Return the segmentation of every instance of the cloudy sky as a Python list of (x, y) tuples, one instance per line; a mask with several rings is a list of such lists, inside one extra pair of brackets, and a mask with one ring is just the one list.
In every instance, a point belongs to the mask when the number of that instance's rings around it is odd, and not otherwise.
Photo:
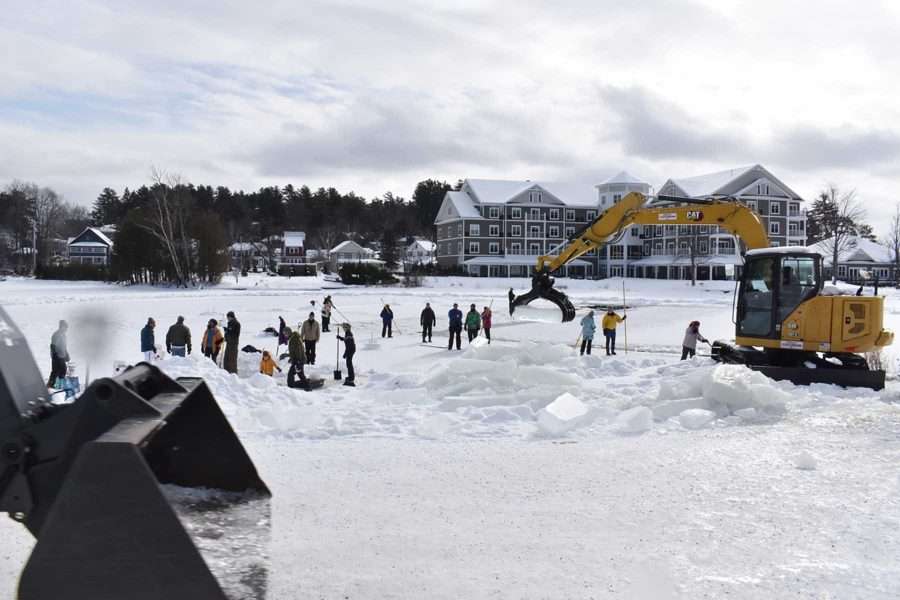
[(477, 177), (598, 181), (623, 168), (658, 187), (667, 177), (688, 176), (753, 163), (763, 164), (807, 199), (829, 181), (857, 190), (879, 232), (900, 196), (894, 194), (900, 176), (900, 1), (683, 0), (549, 2), (464, 0), (443, 3), (419, 1), (270, 0), (264, 3), (196, 0), (39, 1), (14, 3), (0, 15), (0, 185), (16, 178), (53, 186), (74, 202), (90, 203), (102, 187), (146, 184), (153, 165), (195, 182), (253, 188), (268, 184), (329, 185), (374, 197), (388, 190), (408, 197), (418, 179)]

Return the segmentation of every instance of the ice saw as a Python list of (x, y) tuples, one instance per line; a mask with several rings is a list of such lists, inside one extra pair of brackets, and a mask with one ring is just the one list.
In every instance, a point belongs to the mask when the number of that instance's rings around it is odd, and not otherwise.
[(270, 492), (204, 381), (196, 378), (171, 379), (152, 365), (142, 363), (114, 377), (96, 380), (72, 403), (55, 403), (48, 393), (25, 339), (4, 310), (0, 307), (0, 509), (25, 526), (37, 540), (19, 580), (19, 600), (45, 600), (63, 598), (101, 600), (217, 600), (265, 597)]

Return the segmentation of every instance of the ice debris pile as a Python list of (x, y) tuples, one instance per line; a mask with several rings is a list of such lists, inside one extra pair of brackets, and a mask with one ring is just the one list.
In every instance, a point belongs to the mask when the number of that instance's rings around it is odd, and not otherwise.
[[(461, 353), (442, 354), (430, 361), (406, 364), (403, 371), (365, 373), (356, 389), (327, 384), (322, 390), (306, 393), (286, 388), (282, 379), (255, 374), (244, 378), (229, 375), (202, 358), (169, 359), (160, 363), (173, 375), (199, 375), (205, 378), (231, 421), (240, 432), (310, 439), (355, 436), (412, 437), (436, 440), (453, 436), (534, 438), (588, 435), (640, 435), (653, 430), (696, 430), (778, 421), (789, 411), (826, 403), (880, 398), (876, 392), (840, 389), (833, 386), (798, 387), (786, 382), (777, 382), (739, 365), (719, 365), (707, 360), (679, 361), (670, 356), (647, 354), (614, 357), (578, 356), (569, 345), (531, 342), (488, 345), (478, 340)], [(330, 367), (317, 366), (319, 376), (330, 379)]]

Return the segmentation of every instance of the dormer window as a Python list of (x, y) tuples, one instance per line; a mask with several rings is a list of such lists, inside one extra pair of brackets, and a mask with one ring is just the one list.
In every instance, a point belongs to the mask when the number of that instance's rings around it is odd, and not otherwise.
[(542, 200), (542, 193), (539, 191), (531, 191), (529, 194), (529, 201), (532, 203), (540, 203)]

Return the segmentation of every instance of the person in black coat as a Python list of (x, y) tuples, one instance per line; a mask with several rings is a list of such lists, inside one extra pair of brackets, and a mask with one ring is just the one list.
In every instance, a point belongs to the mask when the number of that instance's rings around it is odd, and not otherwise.
[(226, 347), (223, 361), (225, 370), (230, 373), (237, 373), (238, 368), (237, 366), (239, 341), (241, 326), (240, 322), (237, 320), (233, 311), (227, 312), (227, 323), (224, 333)]
[(432, 342), (432, 331), (435, 324), (436, 326), (436, 316), (433, 310), (430, 306), (430, 303), (426, 303), (426, 306), (421, 313), (420, 319), (420, 323), (422, 327), (422, 342), (425, 343), (427, 338), (427, 342)]
[(347, 376), (344, 381), (344, 386), (355, 386), (355, 375), (352, 360), (356, 350), (355, 341), (351, 329), (350, 323), (343, 323), (342, 326), (344, 332), (344, 336), (337, 335), (337, 339), (342, 340), (345, 345), (345, 351), (342, 357), (346, 359), (347, 370)]

